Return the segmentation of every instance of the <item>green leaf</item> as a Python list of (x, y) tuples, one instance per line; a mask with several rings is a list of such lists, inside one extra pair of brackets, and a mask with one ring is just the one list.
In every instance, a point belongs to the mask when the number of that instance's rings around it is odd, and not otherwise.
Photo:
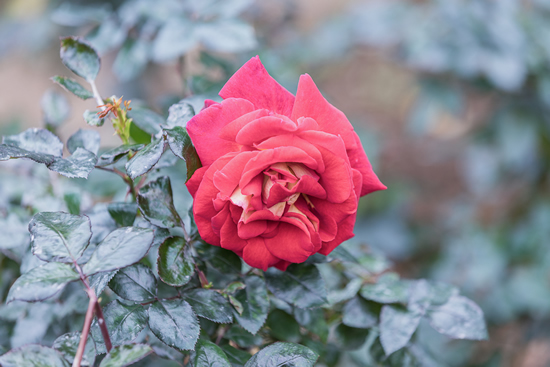
[(149, 309), (149, 325), (153, 333), (162, 341), (169, 346), (182, 350), (193, 350), (196, 342), (199, 336), (200, 327), (199, 322), (191, 307), (185, 300), (179, 299), (173, 300), (163, 300), (153, 303)]
[(133, 145), (123, 145), (112, 149), (104, 153), (100, 156), (97, 164), (102, 167), (107, 166), (116, 162), (129, 152), (132, 151), (138, 151), (146, 145), (140, 144), (135, 144)]
[(171, 186), (169, 177), (165, 176), (162, 176), (144, 186), (139, 192), (137, 200), (140, 209), (145, 218), (154, 225), (164, 228), (171, 228), (179, 226), (181, 222), (181, 219), (174, 206)]
[(227, 324), (233, 322), (233, 314), (232, 309), (227, 300), (219, 293), (213, 290), (198, 288), (187, 291), (183, 294), (183, 298), (190, 304), (197, 315), (214, 322)]
[(151, 269), (143, 264), (139, 263), (120, 270), (109, 283), (109, 287), (120, 297), (124, 299), (136, 302), (146, 302), (154, 300), (156, 298), (157, 288), (156, 279)]
[(53, 76), (55, 77), (50, 78), (53, 82), (59, 85), (64, 89), (69, 92), (81, 99), (86, 100), (94, 97), (92, 92), (91, 92), (86, 89), (75, 80), (69, 77), (57, 76)]
[(427, 314), (431, 326), (436, 330), (441, 333), (457, 339), (486, 340), (488, 337), (487, 331), (482, 311), (477, 304), (465, 297), (457, 295), (452, 295), (445, 304), (430, 308)]
[(79, 147), (72, 155), (65, 159), (60, 158), (55, 160), (52, 164), (48, 165), (49, 169), (69, 178), (87, 178), (89, 174), (95, 167), (97, 160), (96, 155), (84, 149)]
[(102, 361), (99, 367), (125, 367), (137, 362), (153, 352), (152, 348), (150, 346), (143, 344), (128, 344), (115, 347), (110, 351)]
[(230, 303), (234, 308), (237, 313), (242, 316), (243, 312), (244, 312), (244, 308), (241, 302), (236, 299), (233, 295), (228, 295), (228, 299)]
[(359, 263), (356, 257), (356, 256), (353, 255), (341, 245), (337, 247), (328, 255), (330, 258), (334, 258), (344, 262), (349, 262), (357, 264)]
[(70, 113), (70, 106), (65, 96), (49, 88), (44, 94), (41, 100), (41, 106), (43, 115), (43, 119), (46, 125), (55, 127), (59, 126), (69, 117)]
[(238, 291), (246, 288), (246, 285), (243, 283), (239, 281), (235, 281), (226, 286), (224, 293), (234, 293)]
[(100, 147), (100, 135), (97, 131), (93, 130), (84, 130), (80, 129), (70, 137), (67, 142), (67, 149), (71, 154), (75, 152), (79, 147), (87, 150), (97, 155)]
[[(126, 305), (117, 300), (115, 300), (106, 305), (103, 309), (106, 324), (112, 344), (115, 346), (126, 344), (134, 340), (147, 324), (147, 313), (143, 306), (139, 304), (133, 305)], [(91, 330), (92, 336), (95, 340), (98, 353), (105, 353), (106, 349), (101, 331), (96, 319), (92, 325)]]
[(114, 73), (120, 81), (125, 82), (133, 79), (144, 71), (145, 67), (147, 66), (150, 47), (148, 43), (141, 39), (137, 39), (127, 38), (117, 55), (113, 65), (113, 71)]
[(195, 111), (193, 106), (184, 99), (173, 105), (169, 107), (169, 114), (166, 123), (167, 128), (172, 128), (178, 126), (183, 128), (190, 119), (195, 115)]
[(422, 315), (402, 308), (389, 305), (385, 305), (382, 309), (380, 316), (380, 340), (386, 355), (389, 355), (405, 346), (408, 342), (417, 328), (421, 319)]
[(88, 278), (90, 287), (93, 289), (97, 297), (99, 297), (109, 282), (116, 274), (119, 270), (115, 270), (111, 272), (98, 273), (89, 277)]
[(71, 263), (81, 257), (89, 243), (92, 236), (91, 225), (89, 218), (84, 215), (74, 215), (61, 212), (42, 212), (35, 215), (32, 219), (29, 225), (29, 231), (31, 235), (31, 243), (33, 254), (44, 261), (54, 261)]
[(195, 350), (193, 361), (193, 367), (232, 367), (227, 357), (224, 352), (220, 347), (213, 343), (209, 341), (203, 340), (198, 340)]
[(245, 351), (240, 350), (235, 348), (228, 344), (220, 346), (227, 356), (229, 361), (233, 367), (239, 367), (244, 365), (251, 357), (251, 355)]
[(171, 129), (164, 129), (166, 137), (171, 150), (178, 158), (185, 160), (187, 169), (187, 180), (189, 180), (195, 171), (202, 166), (200, 159), (185, 128), (178, 126)]
[(154, 235), (153, 230), (149, 229), (134, 227), (124, 227), (111, 232), (98, 246), (88, 262), (84, 265), (83, 270), (85, 274), (90, 275), (100, 272), (110, 271), (131, 265), (142, 259), (147, 253), (152, 244)]
[(345, 325), (356, 328), (363, 328), (365, 329), (370, 328), (376, 325), (378, 321), (377, 313), (374, 304), (359, 297), (356, 297), (345, 304), (343, 311), (343, 317), (342, 321)]
[(239, 274), (242, 266), (241, 259), (233, 252), (220, 247), (211, 245), (201, 241), (194, 244), (195, 248), (201, 259), (207, 261), (215, 268), (223, 274)]
[(194, 261), (186, 242), (182, 237), (168, 237), (159, 248), (159, 253), (157, 261), (159, 276), (164, 283), (174, 286), (183, 286), (189, 282), (194, 272)]
[(0, 365), (4, 367), (69, 367), (69, 363), (64, 359), (61, 354), (54, 349), (34, 344), (30, 344), (17, 349), (12, 350), (4, 355), (0, 356)]
[(125, 227), (130, 226), (134, 223), (137, 213), (137, 203), (128, 203), (118, 202), (116, 203), (110, 203), (108, 206), (108, 212), (118, 225)]
[(164, 139), (160, 138), (152, 142), (143, 149), (138, 152), (135, 156), (126, 163), (125, 167), (128, 174), (132, 180), (150, 171), (160, 159), (164, 150)]
[(55, 157), (51, 155), (47, 154), (37, 153), (31, 152), (21, 148), (14, 146), (6, 145), (2, 144), (0, 147), (0, 161), (4, 161), (13, 158), (25, 158), (30, 159), (38, 163), (50, 164), (54, 162)]
[(105, 118), (100, 118), (98, 114), (99, 111), (94, 111), (86, 110), (83, 114), (83, 118), (87, 124), (91, 126), (98, 127), (103, 126), (104, 122), (105, 122)]
[(78, 37), (61, 38), (61, 45), (60, 56), (64, 65), (76, 74), (90, 82), (94, 81), (100, 69), (100, 59), (93, 47), (86, 41)]
[(234, 323), (226, 333), (225, 332), (224, 338), (230, 341), (234, 342), (239, 346), (243, 348), (248, 348), (262, 344), (262, 336), (258, 335), (253, 335), (239, 326)]
[(301, 308), (319, 307), (327, 302), (327, 293), (324, 281), (315, 265), (299, 264), (293, 264), (289, 266), (285, 272), (272, 268), (265, 272), (265, 276), (268, 289), (277, 297), (289, 303)]
[(363, 281), (359, 278), (354, 278), (347, 283), (344, 289), (329, 292), (328, 296), (328, 300), (331, 305), (341, 302), (349, 300), (356, 296), (358, 292), (361, 288)]
[(300, 331), (300, 327), (296, 320), (292, 316), (285, 312), (279, 309), (275, 309), (268, 315), (266, 326), (268, 326), (270, 330), (270, 335), (275, 339), (284, 341), (295, 342), (299, 341), (301, 336)]
[(277, 367), (281, 366), (288, 367), (313, 367), (319, 356), (307, 347), (301, 345), (290, 343), (283, 343), (279, 342), (268, 346), (257, 353), (245, 364), (245, 367)]
[(360, 295), (366, 299), (385, 304), (392, 303), (407, 303), (409, 296), (409, 289), (410, 283), (409, 281), (401, 280), (390, 274), (385, 274), (379, 278), (378, 283), (365, 285), (361, 290)]
[(143, 131), (150, 135), (155, 135), (161, 131), (161, 125), (166, 121), (161, 115), (149, 109), (142, 106), (134, 106), (132, 110), (128, 112), (128, 116), (132, 119), (134, 124), (138, 126)]
[(307, 309), (294, 308), (294, 315), (297, 322), (311, 332), (319, 336), (322, 341), (326, 343), (328, 337), (329, 331), (328, 325), (325, 319), (325, 315), (323, 309), (319, 308)]
[(250, 276), (245, 279), (246, 288), (238, 292), (235, 297), (243, 306), (242, 316), (234, 310), (234, 317), (243, 328), (253, 334), (256, 334), (266, 321), (269, 310), (269, 301), (265, 281), (261, 278), (257, 276)]
[(340, 349), (345, 350), (356, 350), (360, 348), (365, 342), (368, 335), (369, 331), (365, 329), (352, 328), (343, 324), (339, 324), (334, 330), (334, 335), (336, 343)]
[(81, 203), (80, 198), (81, 200), (79, 193), (75, 192), (68, 192), (64, 194), (64, 200), (68, 210), (70, 214), (77, 215), (81, 214), (80, 213), (80, 205)]
[[(63, 144), (59, 139), (59, 138), (49, 131), (44, 129), (39, 129), (33, 128), (16, 135), (6, 136), (3, 137), (2, 143), (6, 145), (17, 147), (29, 152), (47, 155), (51, 155), (57, 157), (61, 157), (63, 153)], [(47, 162), (39, 162), (43, 164)]]
[[(59, 337), (55, 340), (53, 344), (53, 348), (57, 350), (69, 363), (73, 363), (74, 358), (76, 354), (81, 337), (81, 333), (77, 331), (78, 332), (73, 332), (64, 334)], [(93, 366), (95, 361), (96, 353), (95, 344), (92, 338), (88, 336), (84, 353), (81, 363), (81, 366)]]
[(32, 269), (17, 279), (11, 287), (7, 297), (7, 302), (18, 300), (30, 302), (41, 301), (53, 296), (66, 286), (66, 284), (79, 279), (79, 275), (70, 265), (61, 263), (52, 262)]

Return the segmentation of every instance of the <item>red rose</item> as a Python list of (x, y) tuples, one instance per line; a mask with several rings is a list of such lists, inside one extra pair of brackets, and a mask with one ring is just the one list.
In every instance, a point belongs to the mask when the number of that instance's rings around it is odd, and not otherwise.
[(352, 237), (359, 197), (385, 188), (373, 171), (359, 139), (345, 115), (326, 101), (308, 74), (300, 77), (296, 98), (270, 76), (256, 55), (235, 73), (218, 94), (224, 99), (221, 103), (206, 101), (204, 109), (187, 123), (187, 129), (203, 165), (188, 181), (187, 186), (194, 199), (193, 214), (201, 237), (208, 243), (234, 251), (250, 266), (263, 269), (274, 266), (284, 271), (290, 263), (301, 263), (315, 253), (328, 254), (342, 242)]

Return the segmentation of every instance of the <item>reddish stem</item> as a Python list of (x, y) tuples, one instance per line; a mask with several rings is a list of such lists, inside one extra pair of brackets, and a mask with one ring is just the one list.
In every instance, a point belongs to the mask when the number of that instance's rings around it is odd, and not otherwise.
[(95, 306), (96, 310), (96, 315), (98, 320), (98, 324), (102, 333), (102, 334), (105, 344), (107, 352), (110, 352), (112, 348), (112, 345), (105, 320), (103, 313), (98, 301), (96, 300)]
[(84, 353), (87, 340), (90, 330), (91, 325), (93, 318), (95, 306), (97, 303), (97, 299), (92, 291), (92, 294), (89, 294), (89, 303), (85, 318), (85, 320), (80, 339), (77, 351), (73, 362), (72, 367), (80, 367), (81, 363)]

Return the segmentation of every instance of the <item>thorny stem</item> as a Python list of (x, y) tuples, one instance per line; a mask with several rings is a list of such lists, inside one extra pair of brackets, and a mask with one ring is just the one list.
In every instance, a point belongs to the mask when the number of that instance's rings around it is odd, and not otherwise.
[(84, 353), (86, 344), (94, 314), (94, 309), (97, 303), (97, 299), (93, 293), (92, 294), (88, 293), (89, 297), (89, 303), (85, 318), (85, 320), (80, 339), (77, 351), (73, 362), (72, 367), (80, 367), (81, 363)]

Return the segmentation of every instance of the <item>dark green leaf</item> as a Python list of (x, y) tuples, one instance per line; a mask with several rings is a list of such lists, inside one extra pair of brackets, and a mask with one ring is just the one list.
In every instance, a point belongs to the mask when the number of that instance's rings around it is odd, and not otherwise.
[(71, 78), (67, 77), (59, 76), (55, 76), (50, 78), (53, 82), (59, 85), (67, 91), (84, 100), (89, 99), (94, 97), (92, 92), (91, 92), (86, 89), (75, 80)]
[[(116, 300), (106, 305), (103, 309), (105, 320), (111, 341), (114, 346), (126, 344), (134, 340), (147, 324), (147, 313), (144, 308), (139, 304), (128, 306)], [(102, 334), (96, 319), (92, 325), (91, 330), (92, 336), (95, 340), (98, 353), (105, 353), (106, 351)]]
[(297, 322), (311, 332), (319, 336), (322, 341), (326, 343), (329, 333), (329, 329), (327, 323), (325, 319), (325, 315), (322, 308), (304, 309), (294, 308), (294, 314)]
[(93, 275), (88, 278), (90, 287), (93, 289), (97, 297), (99, 297), (109, 282), (116, 274), (119, 270), (115, 270), (111, 272), (96, 273), (98, 274)]
[(84, 130), (80, 129), (70, 137), (67, 142), (67, 149), (71, 154), (75, 152), (79, 147), (87, 150), (97, 155), (100, 147), (100, 135), (97, 131), (93, 130)]
[(259, 335), (253, 335), (248, 332), (241, 327), (235, 324), (224, 334), (225, 339), (235, 342), (239, 346), (243, 348), (247, 348), (259, 345), (262, 343), (262, 337)]
[(345, 304), (343, 311), (343, 319), (342, 321), (345, 325), (356, 328), (370, 328), (376, 325), (378, 321), (376, 310), (373, 304), (365, 300), (360, 297), (356, 297)]
[(138, 204), (141, 211), (145, 218), (154, 225), (164, 228), (170, 228), (179, 226), (181, 222), (181, 219), (174, 206), (171, 186), (169, 177), (164, 176), (150, 182), (139, 191), (138, 198)]
[(164, 300), (153, 303), (149, 309), (149, 325), (153, 333), (162, 341), (169, 346), (182, 350), (193, 350), (199, 335), (200, 328), (198, 320), (191, 307), (187, 302), (181, 299)]
[[(71, 332), (73, 333), (68, 333), (61, 336), (56, 339), (53, 344), (53, 348), (57, 350), (69, 363), (73, 363), (81, 337), (81, 332)], [(94, 342), (92, 338), (88, 336), (84, 353), (81, 363), (81, 366), (93, 366), (95, 359), (96, 355), (96, 351)]]
[(272, 268), (268, 270), (265, 274), (268, 289), (277, 297), (289, 303), (301, 308), (319, 307), (327, 302), (327, 293), (324, 281), (315, 265), (299, 264), (291, 264), (285, 272)]
[(231, 323), (233, 320), (232, 309), (227, 300), (219, 293), (213, 290), (199, 288), (187, 291), (183, 294), (183, 298), (190, 304), (197, 315), (217, 323)]
[(340, 260), (344, 262), (350, 262), (358, 264), (357, 258), (348, 251), (341, 245), (337, 247), (328, 255), (328, 257), (333, 258)]
[(15, 349), (1, 356), (0, 357), (0, 365), (4, 367), (69, 367), (69, 363), (64, 359), (59, 352), (51, 348), (33, 344), (29, 344), (17, 349)]
[(0, 147), (0, 161), (7, 160), (11, 158), (25, 158), (30, 159), (38, 163), (50, 164), (54, 162), (55, 157), (53, 155), (38, 153), (31, 152), (21, 148), (14, 146), (6, 145), (2, 144)]
[(275, 309), (268, 315), (266, 326), (268, 326), (270, 330), (270, 335), (274, 338), (278, 340), (293, 342), (298, 342), (300, 338), (300, 326), (292, 316), (285, 312), (279, 309)]
[(389, 355), (405, 346), (408, 342), (417, 328), (421, 319), (422, 315), (405, 309), (389, 305), (385, 305), (382, 309), (380, 316), (380, 340), (386, 354)]
[(90, 82), (94, 81), (100, 69), (100, 60), (96, 52), (88, 42), (78, 37), (61, 38), (61, 45), (60, 56), (64, 65), (76, 74)]
[(225, 353), (229, 361), (233, 367), (239, 367), (244, 365), (251, 357), (251, 355), (245, 351), (240, 350), (235, 348), (228, 344), (224, 344), (226, 345), (221, 345), (221, 348)]
[(283, 343), (279, 342), (268, 346), (253, 356), (245, 365), (245, 367), (277, 367), (281, 366), (288, 367), (313, 367), (318, 358), (318, 355), (307, 347), (301, 345), (290, 343)]
[(228, 295), (228, 299), (230, 303), (234, 308), (237, 313), (242, 316), (243, 312), (244, 312), (244, 308), (241, 302), (236, 299), (233, 295)]
[(126, 163), (125, 167), (128, 174), (132, 180), (150, 171), (159, 160), (164, 152), (164, 140), (161, 136), (161, 138), (156, 140), (152, 142), (143, 149), (138, 152), (133, 158)]
[(184, 99), (173, 105), (169, 107), (169, 114), (166, 122), (166, 126), (170, 128), (177, 127), (175, 126), (185, 127), (186, 123), (195, 115), (194, 107)]
[(183, 238), (179, 237), (168, 237), (159, 248), (159, 253), (157, 262), (159, 275), (162, 281), (173, 286), (183, 286), (189, 282), (194, 272), (194, 260), (190, 253), (190, 250)]
[(33, 254), (44, 261), (54, 261), (71, 263), (81, 257), (89, 243), (92, 235), (90, 221), (88, 217), (84, 215), (74, 215), (61, 212), (41, 212), (34, 216), (29, 225), (29, 231), (31, 234), (31, 242)]
[(226, 286), (224, 293), (234, 293), (238, 291), (246, 288), (246, 285), (243, 283), (239, 281), (235, 281), (237, 282), (233, 282)]
[(128, 112), (128, 116), (133, 120), (132, 122), (138, 126), (143, 131), (150, 135), (155, 135), (161, 131), (161, 126), (165, 121), (163, 117), (157, 113), (147, 108), (140, 106), (134, 106), (132, 110)]
[(87, 178), (89, 174), (95, 167), (97, 160), (96, 155), (84, 149), (79, 147), (72, 155), (65, 159), (59, 158), (55, 159), (53, 163), (47, 166), (49, 169), (70, 178)]
[(108, 208), (109, 213), (118, 225), (125, 227), (130, 226), (134, 223), (137, 213), (137, 203), (125, 203), (119, 202), (117, 203), (109, 203)]
[(185, 160), (187, 169), (187, 179), (189, 180), (195, 171), (202, 166), (200, 159), (184, 127), (177, 126), (171, 129), (165, 129), (165, 133), (171, 150), (177, 156), (181, 159)]
[(61, 263), (52, 262), (32, 269), (18, 278), (12, 286), (7, 297), (7, 302), (14, 300), (29, 301), (27, 302), (41, 301), (51, 297), (60, 291), (68, 283), (79, 279), (79, 275), (70, 265)]
[(400, 280), (390, 274), (385, 274), (379, 278), (378, 283), (365, 285), (361, 290), (361, 296), (367, 299), (380, 303), (407, 303), (409, 296), (409, 290), (410, 282), (405, 280)]
[(340, 349), (345, 350), (356, 350), (360, 348), (365, 342), (369, 332), (368, 330), (349, 327), (343, 324), (339, 324), (335, 329), (334, 334), (336, 342)]
[(100, 272), (110, 271), (128, 266), (137, 262), (143, 258), (147, 253), (153, 241), (153, 230), (134, 227), (123, 227), (112, 232), (100, 243), (88, 262), (84, 265), (83, 270), (85, 274), (90, 275)]
[(359, 278), (354, 278), (346, 284), (345, 288), (340, 290), (333, 291), (328, 294), (328, 300), (330, 304), (333, 304), (349, 300), (356, 296), (362, 285), (363, 281)]
[(41, 106), (43, 115), (43, 119), (46, 125), (52, 126), (56, 127), (61, 125), (69, 116), (70, 112), (70, 106), (65, 96), (51, 89), (46, 91), (41, 100)]
[(255, 335), (265, 322), (269, 311), (269, 300), (266, 287), (265, 282), (262, 278), (255, 276), (250, 276), (245, 279), (246, 288), (238, 292), (235, 297), (243, 306), (243, 311), (242, 315), (235, 311), (234, 312), (234, 317), (242, 327), (251, 333)]
[(97, 165), (103, 167), (114, 163), (124, 156), (126, 154), (131, 151), (138, 151), (145, 146), (142, 144), (136, 144), (132, 145), (123, 145), (112, 149), (104, 153), (100, 156)]
[(110, 351), (102, 361), (99, 367), (125, 367), (130, 365), (144, 358), (153, 352), (152, 348), (150, 346), (143, 344), (128, 344), (115, 347)]
[(156, 279), (151, 269), (143, 264), (138, 263), (120, 270), (109, 283), (109, 287), (119, 296), (124, 299), (136, 302), (146, 302), (154, 300), (156, 297)]
[(98, 127), (103, 126), (104, 122), (105, 122), (105, 118), (100, 118), (98, 114), (99, 111), (95, 111), (85, 110), (84, 114), (83, 112), (83, 117), (86, 123), (91, 126)]
[[(59, 138), (49, 131), (44, 129), (31, 128), (17, 135), (4, 136), (2, 142), (6, 145), (17, 147), (30, 152), (61, 157), (63, 153), (63, 144), (59, 139)], [(40, 163), (46, 163), (45, 161)]]
[(64, 200), (68, 210), (70, 214), (77, 215), (81, 214), (80, 213), (80, 194), (76, 192), (68, 192), (64, 194)]
[(211, 245), (201, 241), (195, 243), (195, 248), (201, 259), (207, 261), (215, 268), (223, 274), (240, 273), (242, 264), (240, 258), (233, 252), (220, 247)]
[(198, 340), (195, 350), (193, 361), (193, 367), (232, 367), (227, 357), (224, 352), (220, 347), (213, 343), (209, 341), (203, 340)]
[(431, 325), (434, 329), (441, 333), (457, 339), (486, 340), (488, 336), (486, 327), (482, 311), (479, 306), (469, 299), (462, 296), (452, 295), (445, 304), (439, 306), (433, 307), (428, 311), (427, 315)]
[(113, 65), (113, 71), (119, 80), (123, 82), (131, 80), (144, 71), (148, 61), (149, 44), (140, 39), (127, 38), (117, 55)]

